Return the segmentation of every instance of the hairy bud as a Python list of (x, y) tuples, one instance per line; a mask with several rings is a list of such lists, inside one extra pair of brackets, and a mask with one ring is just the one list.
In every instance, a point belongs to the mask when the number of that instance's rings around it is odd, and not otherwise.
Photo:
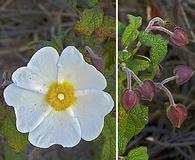
[(170, 106), (167, 111), (167, 116), (170, 121), (174, 127), (179, 128), (180, 128), (183, 123), (186, 119), (188, 114), (187, 111), (186, 107), (184, 105), (178, 104), (175, 106)]
[(175, 45), (179, 47), (184, 46), (189, 43), (188, 35), (187, 34), (184, 30), (183, 28), (179, 27), (175, 27), (174, 30), (173, 34), (170, 38), (170, 42), (171, 42)]
[(126, 112), (128, 112), (132, 111), (139, 102), (140, 100), (140, 95), (139, 91), (135, 90), (131, 90), (127, 89), (123, 91), (122, 96), (122, 105)]
[(141, 95), (141, 97), (142, 99), (152, 101), (152, 100), (155, 95), (155, 86), (153, 82), (154, 81), (149, 80), (145, 80), (142, 85), (139, 86), (138, 90), (140, 91)]
[(179, 65), (175, 67), (173, 72), (175, 72), (173, 73), (177, 76), (176, 81), (176, 83), (179, 85), (181, 85), (188, 81), (192, 76), (194, 71), (193, 70), (191, 67), (184, 65)]

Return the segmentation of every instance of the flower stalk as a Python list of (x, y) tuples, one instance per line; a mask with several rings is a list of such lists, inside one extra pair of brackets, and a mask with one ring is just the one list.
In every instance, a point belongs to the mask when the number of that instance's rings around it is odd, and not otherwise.
[(165, 28), (161, 26), (151, 26), (150, 29), (150, 31), (155, 30), (160, 31), (166, 33), (171, 36), (173, 36), (174, 33)]
[(163, 80), (161, 83), (163, 85), (169, 82), (177, 79), (177, 78), (176, 74), (175, 76), (170, 77)]
[(123, 71), (125, 71), (127, 75), (127, 89), (132, 90), (131, 84), (132, 84), (131, 76), (131, 72), (132, 72), (129, 68), (125, 67), (123, 67)]
[(161, 83), (155, 83), (155, 86), (160, 89), (163, 90), (168, 97), (170, 102), (171, 106), (176, 106), (175, 102), (171, 93), (168, 88), (167, 88)]

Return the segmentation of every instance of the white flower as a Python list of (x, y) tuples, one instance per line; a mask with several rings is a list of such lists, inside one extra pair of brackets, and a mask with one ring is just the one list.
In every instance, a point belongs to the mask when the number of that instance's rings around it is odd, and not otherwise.
[(110, 95), (103, 91), (107, 85), (104, 76), (91, 65), (87, 64), (84, 60), (82, 55), (74, 46), (70, 46), (64, 49), (60, 57), (56, 50), (51, 47), (45, 47), (37, 51), (33, 56), (27, 66), (19, 68), (13, 73), (12, 77), (13, 83), (6, 88), (4, 92), (4, 97), (7, 104), (14, 107), (16, 118), (16, 126), (19, 131), (25, 133), (29, 132), (29, 136), (28, 138), (31, 143), (37, 147), (46, 148), (54, 144), (59, 144), (65, 147), (72, 147), (78, 144), (81, 138), (87, 141), (90, 141), (96, 138), (102, 131), (104, 123), (104, 117), (112, 110), (114, 103)]

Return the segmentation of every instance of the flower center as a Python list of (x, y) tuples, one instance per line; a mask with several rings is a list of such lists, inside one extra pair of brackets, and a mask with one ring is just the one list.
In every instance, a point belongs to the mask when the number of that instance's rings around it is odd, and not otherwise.
[(52, 83), (49, 87), (48, 91), (45, 98), (46, 98), (46, 101), (57, 111), (64, 111), (69, 107), (75, 104), (77, 99), (75, 95), (75, 90), (73, 85), (69, 82), (65, 82), (61, 83)]

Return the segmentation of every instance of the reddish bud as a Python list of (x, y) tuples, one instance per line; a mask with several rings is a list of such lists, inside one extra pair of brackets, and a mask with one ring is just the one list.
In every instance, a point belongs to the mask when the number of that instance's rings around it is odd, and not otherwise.
[(140, 91), (141, 95), (141, 97), (142, 99), (152, 101), (152, 100), (155, 95), (155, 86), (153, 81), (149, 80), (145, 80), (142, 85), (139, 86), (138, 90)]
[(186, 107), (184, 105), (178, 104), (175, 106), (170, 106), (167, 111), (167, 116), (170, 121), (174, 127), (179, 128), (180, 128), (183, 123), (186, 119), (188, 114), (187, 111)]
[(184, 46), (189, 43), (188, 35), (187, 34), (184, 30), (183, 28), (179, 27), (175, 27), (174, 30), (174, 32), (172, 36), (170, 37), (170, 41), (175, 45), (179, 47)]
[(139, 91), (136, 90), (134, 91), (127, 89), (123, 91), (122, 96), (122, 105), (126, 112), (129, 112), (133, 110), (135, 106), (139, 103), (140, 98), (140, 94)]
[(184, 65), (179, 65), (175, 67), (173, 72), (175, 72), (173, 73), (177, 76), (176, 81), (176, 83), (179, 85), (181, 85), (188, 81), (192, 76), (194, 71), (193, 70), (191, 67)]

